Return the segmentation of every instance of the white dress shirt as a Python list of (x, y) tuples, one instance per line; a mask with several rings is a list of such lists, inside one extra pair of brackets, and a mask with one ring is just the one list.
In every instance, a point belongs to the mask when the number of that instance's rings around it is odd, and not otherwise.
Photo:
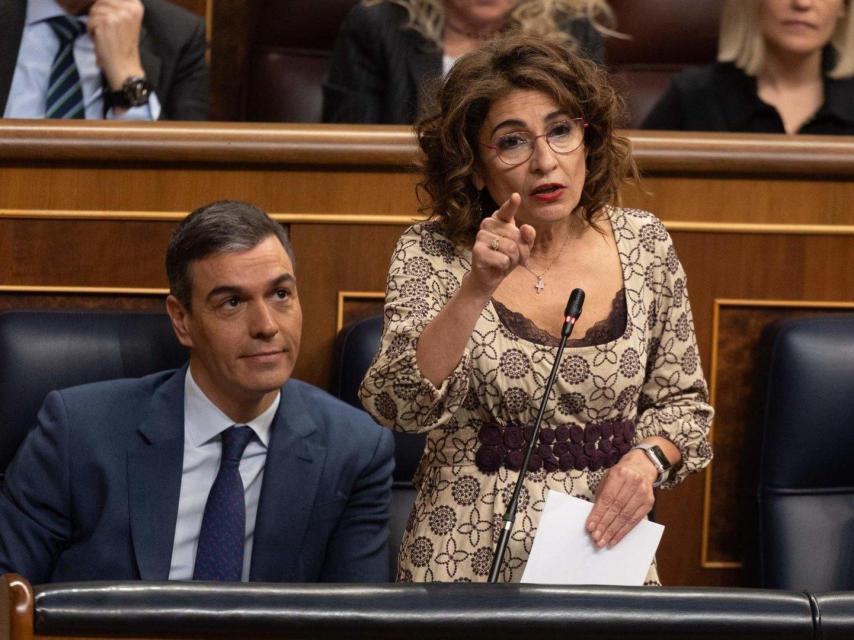
[[(199, 535), (206, 503), (211, 488), (218, 472), (222, 452), (221, 433), (235, 424), (207, 398), (194, 380), (188, 367), (185, 379), (184, 419), (184, 447), (181, 485), (169, 580), (192, 580)], [(246, 448), (239, 466), (239, 472), (245, 489), (246, 521), (242, 581), (248, 581), (253, 544), (253, 537), (271, 429), (281, 398), (280, 392), (270, 407), (256, 418), (246, 424), (255, 432)]]
[[(61, 45), (51, 26), (44, 20), (66, 13), (55, 0), (28, 0), (24, 29), (8, 98), (4, 114), (5, 118), (45, 118), (46, 99), (51, 67)], [(102, 75), (96, 61), (94, 44), (87, 32), (75, 40), (73, 54), (80, 78), (85, 107), (85, 119), (104, 119), (104, 88)], [(119, 116), (114, 115), (112, 107), (106, 113), (106, 119), (139, 120), (158, 120), (162, 106), (152, 91), (148, 104), (129, 109)], [(86, 23), (86, 16), (79, 16), (79, 20)]]

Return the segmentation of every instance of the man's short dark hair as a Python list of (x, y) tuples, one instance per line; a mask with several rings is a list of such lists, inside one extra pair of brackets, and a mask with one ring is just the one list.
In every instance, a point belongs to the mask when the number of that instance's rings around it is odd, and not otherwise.
[(192, 282), (190, 272), (190, 263), (215, 253), (248, 251), (272, 235), (278, 238), (295, 268), (295, 257), (286, 231), (281, 225), (270, 218), (263, 210), (247, 202), (222, 200), (200, 207), (191, 213), (178, 225), (171, 238), (166, 253), (166, 269), (171, 294), (175, 296), (187, 310), (191, 309)]

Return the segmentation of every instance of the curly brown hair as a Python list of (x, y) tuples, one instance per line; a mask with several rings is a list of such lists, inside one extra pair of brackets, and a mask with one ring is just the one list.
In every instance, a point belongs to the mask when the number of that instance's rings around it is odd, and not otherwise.
[(619, 189), (624, 180), (637, 178), (637, 170), (631, 155), (630, 141), (615, 132), (624, 117), (623, 103), (610, 84), (605, 70), (583, 56), (575, 54), (569, 45), (554, 39), (524, 35), (512, 35), (491, 42), (459, 59), (436, 91), (433, 99), (415, 128), (423, 156), (421, 163), (423, 178), (419, 185), (419, 198), (426, 193), (427, 201), (421, 209), (440, 222), (445, 234), (456, 244), (471, 244), (484, 214), (489, 216), (496, 205), (487, 194), (478, 192), (472, 180), (479, 157), (479, 135), (492, 103), (516, 89), (540, 91), (552, 97), (558, 106), (570, 115), (583, 117), (588, 124), (584, 142), (587, 175), (576, 213), (593, 226), (604, 206), (619, 203)]

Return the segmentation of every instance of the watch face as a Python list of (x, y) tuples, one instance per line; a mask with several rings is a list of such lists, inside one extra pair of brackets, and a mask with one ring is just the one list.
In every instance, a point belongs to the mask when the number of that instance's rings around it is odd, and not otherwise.
[(652, 445), (648, 450), (655, 456), (664, 471), (668, 470), (672, 466), (669, 460), (661, 449), (661, 448), (656, 445)]
[(147, 103), (152, 89), (151, 85), (143, 78), (132, 77), (126, 80), (123, 85), (121, 93), (128, 106), (134, 107), (143, 105)]

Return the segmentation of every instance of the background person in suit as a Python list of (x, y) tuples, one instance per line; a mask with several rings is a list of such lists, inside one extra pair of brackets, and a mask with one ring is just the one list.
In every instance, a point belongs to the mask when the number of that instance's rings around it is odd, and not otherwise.
[(208, 113), (208, 73), (205, 57), (206, 44), (204, 22), (198, 17), (164, 0), (0, 0), (0, 108), (6, 118), (62, 118), (163, 120), (206, 120)]
[(445, 75), (456, 59), (499, 34), (511, 31), (534, 34), (560, 34), (597, 61), (602, 61), (602, 41), (593, 21), (612, 19), (610, 10), (605, 0), (493, 0), (489, 2), (475, 2), (471, 0), (365, 0), (354, 6), (342, 25), (334, 50), (330, 70), (324, 86), (323, 121), (328, 122), (395, 124), (413, 124), (433, 81)]
[(769, 133), (854, 135), (854, 23), (849, 2), (842, 0), (727, 0), (722, 11), (717, 62), (700, 68), (689, 69), (674, 76), (668, 89), (641, 124), (643, 129)]
[(198, 209), (178, 226), (166, 254), (171, 293), (166, 304), (178, 339), (191, 350), (189, 366), (140, 378), (101, 382), (49, 393), (35, 425), (10, 465), (0, 495), (0, 572), (18, 572), (33, 582), (109, 579), (204, 579), (305, 582), (388, 581), (387, 528), (393, 458), (393, 438), (363, 413), (306, 384), (290, 378), (299, 351), (302, 319), (291, 248), (283, 229), (253, 205), (224, 201)]

